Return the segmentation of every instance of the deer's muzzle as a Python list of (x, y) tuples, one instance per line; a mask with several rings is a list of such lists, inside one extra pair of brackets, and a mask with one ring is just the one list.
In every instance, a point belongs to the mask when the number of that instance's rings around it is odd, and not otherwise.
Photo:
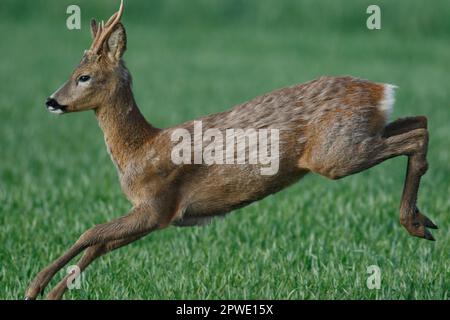
[(53, 98), (47, 98), (46, 103), (47, 110), (53, 113), (60, 114), (64, 113), (66, 110), (66, 106), (61, 105)]

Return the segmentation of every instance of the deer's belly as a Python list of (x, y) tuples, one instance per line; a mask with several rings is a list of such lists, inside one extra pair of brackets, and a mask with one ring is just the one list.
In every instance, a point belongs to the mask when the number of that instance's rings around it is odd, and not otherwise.
[(174, 224), (184, 226), (207, 224), (213, 217), (222, 216), (232, 211), (246, 206), (256, 201), (260, 200), (285, 188), (301, 178), (307, 172), (298, 172), (285, 177), (268, 177), (261, 179), (250, 179), (246, 181), (230, 181), (224, 180), (209, 184), (204, 181), (203, 183), (199, 182), (196, 189), (191, 195), (185, 206), (185, 210), (180, 217)]

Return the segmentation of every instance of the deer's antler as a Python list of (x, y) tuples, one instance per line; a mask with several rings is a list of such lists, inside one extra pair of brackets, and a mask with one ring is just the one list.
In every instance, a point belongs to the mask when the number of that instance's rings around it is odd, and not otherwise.
[(112, 32), (117, 24), (119, 23), (124, 9), (123, 0), (121, 0), (120, 6), (118, 11), (112, 15), (110, 19), (108, 20), (106, 24), (102, 21), (98, 26), (94, 20), (91, 24), (95, 25), (95, 33), (93, 41), (90, 49), (89, 50), (94, 53), (99, 53), (104, 43)]

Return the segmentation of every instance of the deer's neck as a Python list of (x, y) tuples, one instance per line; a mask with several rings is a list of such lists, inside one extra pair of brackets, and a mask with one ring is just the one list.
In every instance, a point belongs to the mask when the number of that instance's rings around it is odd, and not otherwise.
[(110, 97), (107, 102), (97, 108), (95, 112), (99, 125), (103, 131), (106, 145), (114, 163), (121, 173), (127, 164), (136, 154), (147, 140), (156, 133), (157, 129), (149, 124), (141, 113), (136, 104), (130, 87), (118, 88), (118, 92)]

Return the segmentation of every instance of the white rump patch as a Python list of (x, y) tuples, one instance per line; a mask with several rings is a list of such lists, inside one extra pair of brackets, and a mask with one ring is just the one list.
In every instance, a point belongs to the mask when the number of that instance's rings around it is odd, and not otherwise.
[(380, 110), (384, 112), (387, 120), (389, 119), (392, 113), (395, 100), (395, 90), (397, 86), (389, 84), (384, 84), (384, 94), (382, 99), (379, 104), (379, 106)]

